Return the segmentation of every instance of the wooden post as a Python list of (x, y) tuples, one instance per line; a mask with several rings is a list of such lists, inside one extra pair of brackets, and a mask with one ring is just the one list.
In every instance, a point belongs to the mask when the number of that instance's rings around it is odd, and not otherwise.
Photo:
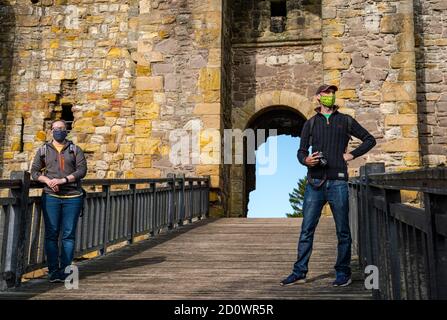
[(211, 181), (211, 177), (212, 176), (208, 175), (204, 177), (208, 180), (205, 183), (206, 188), (205, 193), (205, 217), (209, 218), (209, 205), (210, 199), (209, 201), (210, 191)]
[(428, 230), (427, 237), (429, 271), (430, 291), (430, 299), (447, 299), (447, 258), (446, 235), (438, 231), (438, 226), (441, 230), (441, 226), (446, 222), (446, 215), (445, 211), (447, 206), (447, 196), (427, 193), (424, 193), (424, 200)]
[(176, 175), (171, 173), (170, 173), (166, 176), (171, 179), (168, 183), (170, 185), (171, 191), (169, 194), (169, 199), (168, 220), (168, 228), (169, 230), (173, 228), (174, 226), (174, 217), (176, 206), (175, 194), (176, 190), (175, 191), (176, 185)]
[(157, 201), (156, 187), (156, 183), (155, 182), (151, 182), (153, 183), (150, 183), (150, 187), (152, 195), (152, 200), (150, 212), (151, 216), (152, 223), (150, 232), (150, 236), (154, 236), (155, 234), (156, 229), (158, 230), (156, 215), (158, 214)]
[(185, 175), (183, 174), (181, 174), (177, 177), (180, 178), (179, 184), (180, 182), (180, 201), (178, 205), (179, 207), (179, 215), (178, 224), (179, 226), (183, 225), (183, 221), (185, 220)]
[(201, 220), (202, 218), (203, 211), (203, 206), (202, 202), (203, 202), (202, 196), (203, 192), (202, 188), (203, 188), (201, 179), (200, 181), (199, 179), (198, 183), (199, 187), (198, 191), (199, 193), (199, 198), (198, 203), (199, 209), (198, 220)]
[(108, 185), (103, 185), (102, 188), (103, 192), (107, 193), (106, 194), (105, 214), (104, 218), (103, 233), (104, 231), (103, 238), (103, 245), (102, 254), (106, 254), (107, 253), (107, 249), (109, 238), (109, 232), (110, 204), (110, 186)]
[[(385, 173), (385, 168), (384, 163), (367, 163), (364, 168), (365, 180), (365, 188), (366, 194), (364, 199), (366, 200), (366, 209), (365, 214), (367, 215), (366, 220), (368, 221), (369, 229), (369, 233), (366, 235), (369, 236), (367, 250), (370, 251), (368, 258), (368, 264), (379, 266), (378, 247), (378, 243), (380, 239), (378, 239), (378, 218), (373, 206), (374, 194), (372, 189), (369, 185), (369, 175), (376, 173)], [(380, 290), (373, 290), (373, 297), (379, 300), (380, 296)]]
[(365, 166), (360, 166), (360, 193), (359, 216), (359, 253), (359, 258), (361, 267), (364, 268), (371, 262), (370, 237), (369, 236), (370, 230), (369, 219), (367, 213), (367, 201), (366, 178)]
[(387, 206), (386, 215), (387, 222), (389, 227), (388, 230), (388, 238), (387, 245), (389, 249), (391, 262), (390, 260), (392, 296), (392, 299), (397, 300), (401, 300), (400, 275), (400, 255), (398, 245), (398, 236), (397, 223), (391, 215), (390, 205), (394, 203), (400, 203), (401, 199), (400, 190), (390, 190), (382, 189), (383, 194), (385, 202)]
[(9, 212), (8, 227), (8, 235), (3, 246), (6, 246), (4, 261), (4, 272), (1, 277), (1, 281), (0, 286), (12, 287), (16, 287), (20, 286), (25, 267), (25, 250), (27, 238), (27, 233), (29, 221), (28, 210), (28, 206), (30, 182), (30, 173), (22, 171), (13, 171), (10, 176), (11, 180), (21, 180), (21, 189), (10, 189), (10, 195), (16, 199), (16, 204), (12, 206), (12, 210)]
[(188, 218), (189, 223), (192, 223), (194, 206), (193, 199), (194, 201), (193, 192), (194, 181), (190, 179), (189, 183), (190, 192), (189, 196), (190, 200), (189, 207), (190, 205), (190, 214)]
[(128, 223), (129, 224), (128, 228), (130, 237), (129, 242), (129, 243), (133, 243), (134, 239), (135, 223), (135, 217), (137, 212), (137, 208), (136, 207), (137, 203), (136, 184), (132, 184), (130, 185), (130, 189), (132, 192), (132, 202), (129, 214)]

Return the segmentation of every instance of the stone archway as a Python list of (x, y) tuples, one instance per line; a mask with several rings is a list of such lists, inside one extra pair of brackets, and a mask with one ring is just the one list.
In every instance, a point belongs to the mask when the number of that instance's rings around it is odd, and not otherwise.
[[(300, 136), (304, 122), (314, 114), (314, 108), (311, 102), (304, 96), (288, 91), (269, 91), (261, 94), (250, 100), (241, 108), (234, 108), (232, 116), (233, 128), (242, 130), (251, 129), (255, 130), (262, 129), (277, 129), (278, 135), (287, 134), (296, 137)], [(255, 189), (255, 164), (247, 164), (244, 159), (244, 164), (232, 164), (230, 172), (230, 192), (229, 215), (237, 217), (246, 217), (249, 193)], [(247, 155), (245, 147), (244, 154)]]
[(250, 121), (250, 119), (260, 112), (267, 108), (271, 108), (273, 106), (287, 106), (294, 109), (307, 119), (314, 114), (314, 107), (307, 97), (290, 91), (285, 91), (275, 90), (261, 93), (248, 101), (242, 108), (232, 108), (232, 119), (233, 129), (238, 129), (245, 130)]

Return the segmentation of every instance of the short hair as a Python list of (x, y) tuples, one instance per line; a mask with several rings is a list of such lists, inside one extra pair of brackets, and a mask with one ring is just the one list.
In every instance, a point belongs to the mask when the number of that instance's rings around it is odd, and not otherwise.
[(65, 128), (67, 128), (67, 124), (65, 120), (61, 119), (57, 120), (55, 120), (51, 122), (50, 130), (51, 129), (53, 129), (53, 125), (58, 122), (62, 122), (63, 123)]

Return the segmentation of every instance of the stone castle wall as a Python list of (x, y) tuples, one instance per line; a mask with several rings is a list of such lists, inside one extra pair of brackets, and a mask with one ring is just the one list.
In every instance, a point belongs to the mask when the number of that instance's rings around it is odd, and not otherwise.
[(446, 62), (447, 60), (447, 2), (440, 0), (431, 0), (426, 1), (416, 0), (414, 3), (416, 57), (417, 77), (417, 94), (419, 129), (419, 136), (423, 165), (434, 166), (442, 164), (446, 164), (447, 148), (447, 70)]
[[(8, 9), (15, 14), (15, 28), (1, 38), (15, 35), (14, 60), (10, 73), (11, 89), (8, 105), (2, 104), (7, 111), (3, 159), (3, 176), (8, 177), (10, 171), (27, 169), (38, 147), (47, 137), (46, 129), (50, 121), (60, 116), (65, 108), (71, 106), (74, 118), (72, 139), (86, 151), (89, 163), (88, 177), (103, 178), (158, 177), (174, 171), (169, 161), (169, 134), (173, 129), (182, 128), (192, 119), (200, 118), (204, 127), (220, 128), (221, 2), (214, 0), (185, 1), (155, 0), (102, 1), (78, 0), (42, 0), (34, 4), (23, 1), (8, 1)], [(184, 165), (174, 169), (189, 175), (211, 175), (214, 188), (218, 185), (219, 167)]]
[[(385, 161), (388, 171), (407, 170), (421, 165), (417, 116), (415, 55), (413, 13), (413, 2), (409, 0), (393, 1), (323, 0), (323, 56), (324, 78), (326, 82), (339, 85), (338, 100), (344, 111), (351, 114), (376, 137), (378, 144), (371, 152), (350, 163), (351, 174), (358, 173), (358, 167), (366, 161)], [(357, 146), (358, 141), (351, 146)]]
[[(342, 111), (351, 114), (377, 138), (378, 144), (371, 152), (350, 163), (350, 174), (354, 176), (365, 161), (384, 161), (389, 171), (413, 169), (423, 165), (438, 165), (446, 162), (447, 99), (444, 90), (447, 86), (445, 63), (447, 56), (447, 8), (444, 0), (372, 0), (289, 0), (285, 2), (286, 17), (270, 17), (273, 5), (281, 10), (281, 0), (39, 0), (0, 0), (0, 111), (1, 175), (7, 179), (12, 170), (26, 170), (39, 145), (46, 139), (49, 122), (72, 111), (74, 120), (71, 136), (86, 152), (89, 163), (88, 178), (161, 177), (172, 171), (192, 175), (210, 175), (213, 189), (211, 199), (223, 205), (226, 213), (230, 199), (240, 207), (242, 202), (234, 195), (241, 187), (244, 174), (240, 167), (215, 164), (190, 164), (173, 166), (169, 159), (171, 133), (176, 129), (191, 128), (192, 120), (199, 119), (203, 129), (243, 128), (258, 110), (277, 105), (292, 107), (306, 117), (312, 115), (314, 90), (322, 81), (338, 85), (337, 101)], [(210, 137), (201, 136), (199, 142), (202, 147), (211, 141)]]

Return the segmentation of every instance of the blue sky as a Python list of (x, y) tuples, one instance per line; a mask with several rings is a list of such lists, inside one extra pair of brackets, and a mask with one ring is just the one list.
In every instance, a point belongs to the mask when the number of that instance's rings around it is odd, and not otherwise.
[(289, 202), (289, 194), (297, 184), (298, 180), (304, 177), (307, 172), (307, 168), (298, 162), (296, 155), (299, 145), (300, 139), (285, 135), (276, 136), (277, 142), (277, 151), (278, 149), (276, 172), (272, 175), (261, 175), (259, 169), (268, 167), (260, 163), (261, 160), (260, 153), (267, 151), (267, 157), (269, 149), (273, 149), (274, 145), (272, 141), (275, 137), (268, 138), (267, 142), (260, 146), (257, 152), (256, 163), (256, 189), (250, 193), (250, 198), (248, 206), (248, 218), (286, 217), (286, 213), (292, 213), (292, 209)]

